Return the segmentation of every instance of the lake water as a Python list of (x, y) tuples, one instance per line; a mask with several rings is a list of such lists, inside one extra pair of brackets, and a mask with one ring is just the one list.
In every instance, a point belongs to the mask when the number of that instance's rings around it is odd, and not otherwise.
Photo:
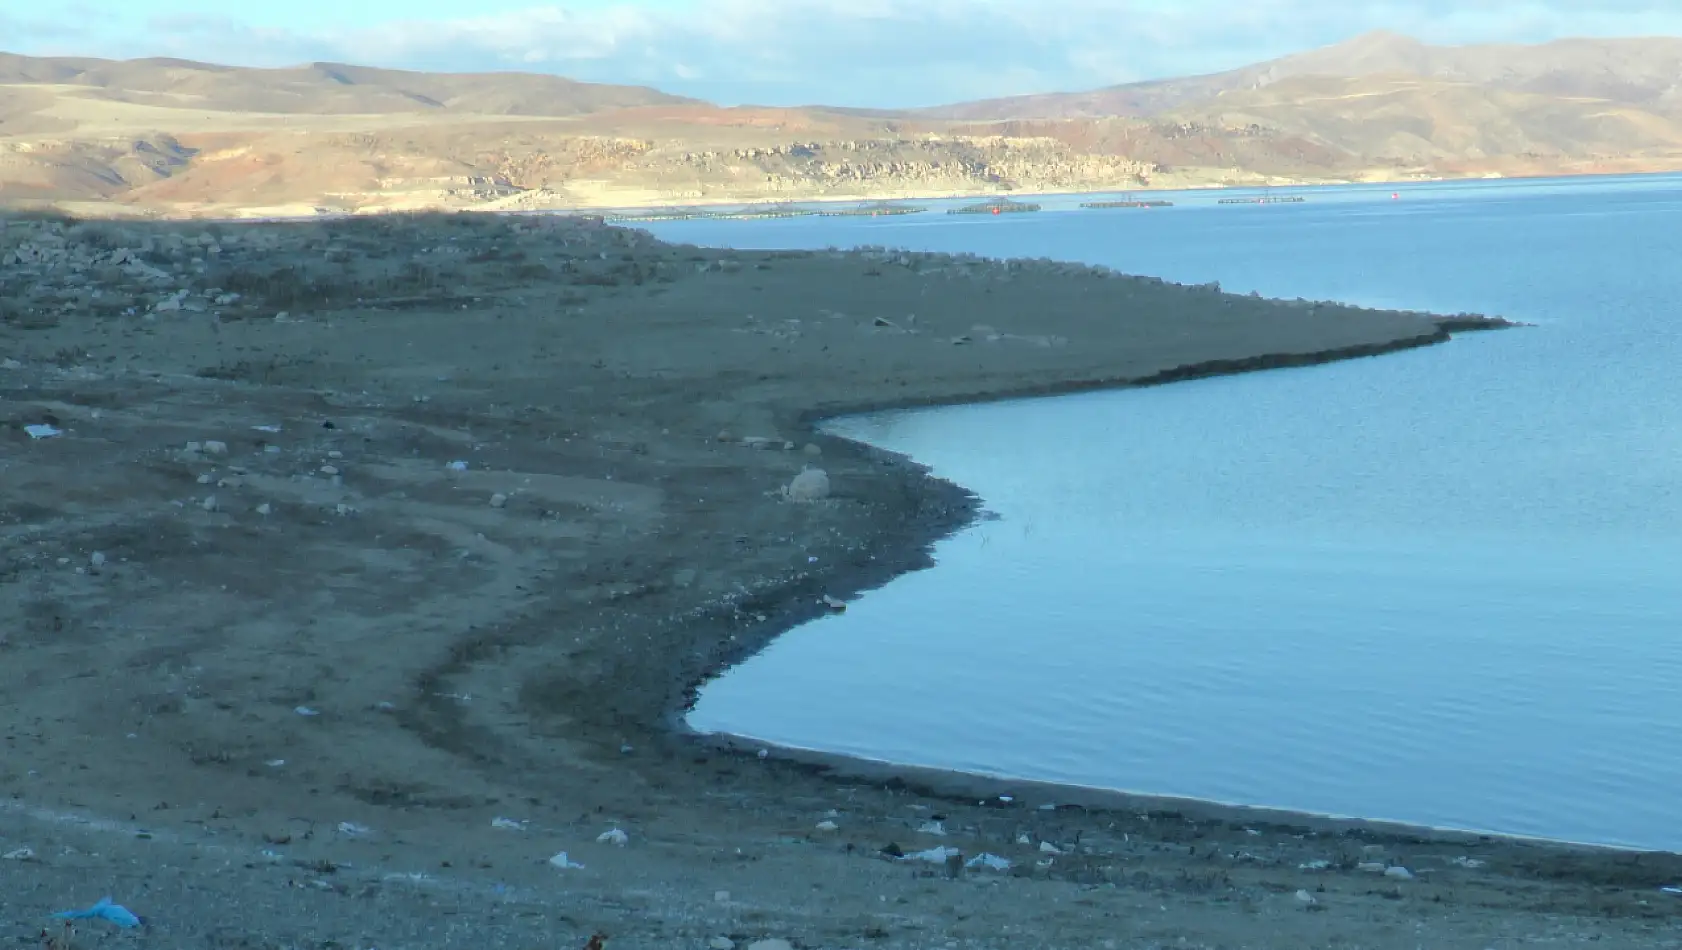
[(1177, 196), (1174, 209), (1066, 212), (1067, 198), (1036, 215), (670, 223), (653, 229), (666, 239), (743, 247), (887, 246), (1085, 261), (1194, 284), (1218, 279), (1227, 290), (1419, 309), (1494, 313), (1537, 324), (1374, 359), (1126, 391), (839, 419), (832, 431), (905, 453), (977, 492), (998, 515), (939, 544), (935, 569), (904, 576), (834, 616), (799, 628), (706, 689), (690, 721), (697, 728), (882, 760), (1149, 793), (1574, 840), (1682, 850), (1682, 177), (1317, 188), (1302, 205), (1216, 207), (1213, 195)]

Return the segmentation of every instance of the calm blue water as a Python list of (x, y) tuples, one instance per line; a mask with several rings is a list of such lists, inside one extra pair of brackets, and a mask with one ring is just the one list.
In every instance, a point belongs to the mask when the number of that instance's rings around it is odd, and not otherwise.
[(1377, 359), (1111, 393), (841, 419), (832, 429), (910, 455), (980, 494), (999, 516), (940, 544), (937, 569), (905, 576), (835, 616), (798, 629), (703, 692), (694, 726), (871, 758), (1119, 789), (1511, 833), (1682, 850), (1682, 177), (1313, 190), (1306, 205), (1214, 207), (1212, 195), (1187, 196), (1175, 209), (1027, 215), (674, 223), (655, 230), (669, 239), (747, 247), (888, 246), (1081, 260), (1191, 283), (1219, 280), (1228, 290), (1422, 309), (1497, 313), (1539, 325)]

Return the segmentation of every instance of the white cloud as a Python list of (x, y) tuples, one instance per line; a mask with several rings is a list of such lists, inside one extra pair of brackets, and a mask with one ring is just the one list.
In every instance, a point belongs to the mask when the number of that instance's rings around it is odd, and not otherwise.
[(92, 26), (53, 38), (46, 24), (7, 25), (3, 35), (19, 37), (23, 50), (91, 55), (167, 55), (266, 66), (324, 59), (409, 68), (462, 70), (517, 69), (552, 72), (595, 81), (641, 83), (727, 102), (907, 106), (1030, 92), (1087, 88), (1153, 77), (1220, 70), (1339, 40), (1367, 30), (1385, 27), (1436, 42), (1535, 41), (1569, 35), (1682, 34), (1682, 5), (1674, 0), (1251, 0), (1236, 5), (1229, 0), (700, 0), (654, 12), (630, 0), (585, 7), (556, 3), (503, 14), (392, 22), (356, 31), (292, 31), (246, 27), (232, 19), (157, 18), (142, 29), (101, 34)]

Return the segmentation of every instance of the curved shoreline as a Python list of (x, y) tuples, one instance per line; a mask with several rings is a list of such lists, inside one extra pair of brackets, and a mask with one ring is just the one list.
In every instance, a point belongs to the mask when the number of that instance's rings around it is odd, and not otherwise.
[[(38, 813), (135, 817), (74, 827), (0, 809), (0, 858), (0, 883), (20, 921), (91, 901), (90, 879), (159, 916), (159, 939), (172, 946), (418, 945), (428, 927), (460, 927), (473, 946), (578, 946), (606, 931), (618, 950), (786, 939), (796, 946), (1020, 950), (1024, 945), (1358, 946), (1413, 950), (1421, 917), (1487, 947), (1575, 928), (1639, 939), (1665, 911), (1654, 889), (1682, 880), (1682, 858), (1479, 839), (1457, 843), (1388, 830), (1311, 830), (1287, 813), (1276, 827), (1244, 813), (1011, 785), (1076, 807), (976, 802), (978, 778), (864, 763), (745, 755), (685, 731), (680, 714), (696, 684), (826, 610), (819, 598), (870, 589), (930, 563), (929, 546), (982, 514), (979, 498), (910, 459), (816, 431), (821, 418), (847, 412), (1132, 386), (1415, 348), (1500, 322), (1250, 298), (1075, 265), (896, 252), (740, 252), (656, 243), (646, 234), (572, 219), (402, 216), (325, 222), (207, 225), (5, 222), (6, 359), (0, 361), (0, 444), (7, 480), (0, 610), (0, 733), (8, 737), (0, 790)], [(883, 856), (939, 846), (1010, 859), (1009, 873), (952, 871)], [(823, 504), (789, 504), (778, 493), (808, 463), (825, 468), (835, 491)], [(400, 890), (421, 879), (463, 899), (450, 908)], [(145, 268), (111, 262), (112, 249), (151, 254)], [(1369, 876), (1373, 864), (1414, 868), (1416, 878)], [(159, 868), (179, 886), (150, 889)]]
[(1468, 843), (1499, 838), (1549, 848), (1627, 853), (1664, 853), (1637, 848), (1436, 827), (1392, 820), (1327, 815), (1276, 806), (1258, 806), (981, 774), (780, 745), (733, 733), (708, 733), (695, 730), (686, 722), (701, 687), (766, 649), (784, 634), (829, 612), (818, 600), (821, 591), (848, 601), (910, 573), (933, 567), (932, 547), (979, 522), (985, 500), (968, 488), (933, 475), (931, 468), (903, 454), (822, 432), (822, 424), (832, 419), (883, 412), (980, 404), (1159, 386), (1198, 379), (1318, 365), (1386, 355), (1448, 342), (1455, 333), (1477, 332), (1526, 326), (1506, 319), (1462, 314), (1432, 318), (1436, 331), (1411, 338), (1304, 353), (1282, 353), (1187, 364), (1144, 376), (1021, 386), (924, 400), (868, 401), (808, 408), (792, 414), (788, 424), (805, 435), (846, 444), (853, 452), (877, 462), (905, 494), (919, 496), (921, 517), (906, 523), (905, 530), (874, 554), (878, 570), (818, 573), (786, 587), (761, 592), (755, 604), (775, 612), (772, 624), (752, 640), (732, 641), (732, 649), (712, 657), (701, 670), (681, 673), (682, 690), (668, 704), (662, 720), (669, 734), (696, 747), (744, 758), (766, 754), (831, 781), (863, 781), (914, 790), (921, 794), (959, 804), (1007, 796), (1030, 806), (1052, 803), (1096, 811), (1149, 811), (1214, 822), (1248, 821), (1325, 833), (1370, 834), (1398, 840)]

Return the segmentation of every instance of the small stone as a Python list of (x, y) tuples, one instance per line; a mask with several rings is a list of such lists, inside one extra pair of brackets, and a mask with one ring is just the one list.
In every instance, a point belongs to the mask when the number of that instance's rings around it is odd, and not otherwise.
[(332, 450), (327, 453), (328, 458), (333, 459), (343, 459), (344, 455), (342, 451), (336, 450)]
[(219, 504), (217, 497), (214, 494), (206, 497), (200, 502), (200, 506), (207, 512), (213, 512), (218, 510)]
[(214, 481), (214, 477), (209, 473), (203, 473), (197, 479), (197, 484), (206, 485), (210, 484)]
[(226, 443), (222, 441), (210, 440), (203, 443), (203, 453), (217, 455), (224, 455), (228, 453), (228, 447)]
[(324, 465), (319, 468), (319, 473), (330, 476), (341, 474), (340, 471), (336, 466), (330, 465)]
[(255, 511), (257, 514), (266, 516), (272, 513), (272, 506), (268, 503), (263, 503), (256, 506)]
[(492, 508), (504, 508), (508, 501), (507, 495), (500, 493), (496, 493), (491, 496), (489, 502)]
[(821, 603), (827, 608), (833, 612), (840, 613), (846, 611), (847, 607), (845, 602), (830, 595), (825, 594), (820, 599)]
[(727, 937), (717, 936), (710, 939), (708, 943), (709, 950), (734, 950), (735, 945), (734, 941)]
[(446, 468), (451, 471), (467, 471), (469, 467), (468, 463), (464, 460), (453, 460), (446, 465)]
[(796, 475), (786, 488), (786, 497), (791, 501), (806, 503), (820, 500), (828, 497), (831, 490), (830, 480), (824, 470), (816, 468), (807, 468)]
[(106, 562), (106, 556), (101, 552), (95, 551), (90, 556), (90, 564), (96, 568), (103, 566)]
[(791, 441), (785, 441), (782, 448), (786, 451), (794, 451), (797, 447), (795, 443)]
[(1304, 889), (1298, 889), (1295, 895), (1298, 902), (1311, 905), (1318, 903), (1317, 899), (1311, 893)]
[(1412, 880), (1414, 877), (1413, 873), (1405, 867), (1399, 866), (1394, 866), (1387, 868), (1384, 872), (1384, 876), (1391, 878), (1403, 880)]

